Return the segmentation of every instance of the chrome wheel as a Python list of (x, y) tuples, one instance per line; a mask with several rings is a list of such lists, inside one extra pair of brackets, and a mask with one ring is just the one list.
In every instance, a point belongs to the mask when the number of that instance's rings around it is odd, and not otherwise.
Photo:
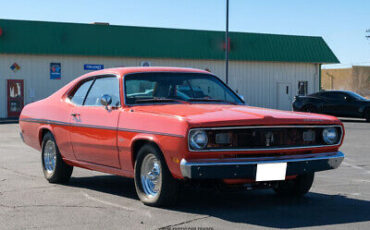
[(48, 140), (45, 145), (44, 148), (43, 159), (44, 167), (48, 173), (52, 173), (54, 172), (57, 158), (57, 155), (55, 143), (51, 140)]
[(154, 154), (150, 153), (144, 157), (141, 167), (140, 174), (140, 175), (143, 192), (148, 196), (150, 197), (154, 197), (158, 195), (162, 185), (161, 170), (161, 165), (160, 161)]

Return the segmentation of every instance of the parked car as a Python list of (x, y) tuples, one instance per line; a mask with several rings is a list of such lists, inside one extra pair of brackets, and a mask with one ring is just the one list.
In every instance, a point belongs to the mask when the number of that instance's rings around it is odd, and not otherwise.
[(133, 178), (138, 196), (144, 204), (155, 206), (174, 204), (183, 182), (212, 184), (272, 188), (278, 193), (299, 196), (308, 192), (313, 182), (315, 172), (337, 168), (345, 156), (338, 150), (343, 141), (344, 131), (342, 123), (335, 117), (323, 115), (282, 111), (245, 106), (241, 98), (218, 78), (207, 71), (183, 68), (139, 67), (107, 69), (89, 73), (74, 80), (46, 99), (25, 106), (20, 117), (21, 136), (25, 143), (40, 151), (44, 176), (51, 183), (64, 183), (69, 180), (74, 166), (107, 173)]
[(370, 100), (367, 99), (356, 93), (349, 91), (324, 91), (316, 93), (306, 96), (296, 96), (293, 105), (293, 110), (306, 112), (327, 114), (336, 116), (341, 117), (345, 117), (364, 118), (368, 121), (370, 121)]

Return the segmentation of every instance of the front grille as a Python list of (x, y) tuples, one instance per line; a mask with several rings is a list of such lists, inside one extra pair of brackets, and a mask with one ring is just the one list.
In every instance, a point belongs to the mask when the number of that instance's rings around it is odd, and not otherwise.
[[(322, 135), (323, 130), (328, 127), (333, 127), (337, 129), (338, 135), (335, 145), (339, 144), (341, 140), (342, 132), (341, 126), (300, 126), (282, 127), (276, 126), (278, 127), (256, 127), (236, 128), (204, 129), (207, 132), (209, 141), (206, 150), (217, 150), (221, 149), (226, 150), (253, 150), (260, 149), (264, 150), (273, 149), (281, 149), (301, 148), (313, 146), (330, 146), (324, 142)], [(224, 141), (220, 142), (220, 134), (228, 137), (226, 142)], [(225, 141), (225, 138), (221, 139)]]

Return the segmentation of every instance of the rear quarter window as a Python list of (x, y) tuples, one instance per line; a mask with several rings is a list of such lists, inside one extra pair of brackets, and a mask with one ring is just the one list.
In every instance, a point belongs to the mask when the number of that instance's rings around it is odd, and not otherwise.
[(71, 102), (77, 105), (83, 105), (84, 100), (89, 89), (93, 81), (92, 79), (81, 84), (74, 93), (72, 97), (71, 95), (70, 98)]

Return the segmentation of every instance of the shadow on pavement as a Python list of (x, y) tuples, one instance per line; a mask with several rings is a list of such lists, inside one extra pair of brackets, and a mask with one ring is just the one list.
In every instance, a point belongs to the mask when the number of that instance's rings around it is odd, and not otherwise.
[(306, 197), (300, 198), (287, 198), (276, 196), (272, 190), (262, 190), (249, 192), (209, 194), (211, 193), (200, 194), (199, 192), (194, 192), (185, 197), (176, 210), (186, 212), (191, 212), (208, 215), (228, 221), (238, 223), (243, 223), (267, 227), (280, 228), (290, 228), (307, 227), (340, 224), (357, 222), (370, 221), (370, 201), (349, 198), (342, 195), (331, 195), (316, 193), (309, 193)]
[(126, 198), (134, 199), (138, 199), (135, 189), (135, 185), (133, 179), (130, 179), (118, 176), (112, 175), (100, 175), (102, 176), (84, 177), (76, 177), (78, 178), (72, 177), (67, 185), (66, 183), (65, 186), (69, 186), (89, 189), (118, 196), (122, 196)]
[[(177, 205), (167, 209), (179, 212), (193, 213), (196, 214), (207, 215), (227, 221), (238, 223), (244, 223), (266, 227), (281, 228), (290, 228), (320, 226), (370, 221), (370, 201), (350, 198), (343, 195), (331, 195), (316, 193), (309, 193), (306, 197), (300, 198), (287, 198), (276, 196), (272, 190), (261, 190), (241, 192), (221, 192), (210, 189), (186, 188), (181, 193), (179, 201)], [(98, 191), (139, 201), (136, 194), (133, 180), (116, 176), (104, 175), (102, 176), (76, 178), (72, 178), (70, 182), (67, 186), (79, 187)]]

